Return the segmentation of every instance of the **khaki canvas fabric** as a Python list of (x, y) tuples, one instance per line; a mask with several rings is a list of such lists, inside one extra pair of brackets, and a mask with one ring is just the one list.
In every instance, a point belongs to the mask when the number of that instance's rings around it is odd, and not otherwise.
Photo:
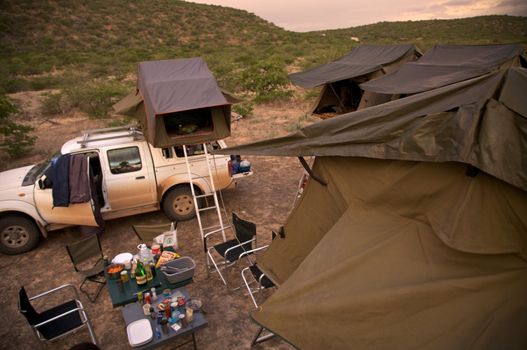
[(258, 261), (259, 266), (280, 288), (251, 315), (255, 321), (301, 349), (480, 349), (499, 348), (522, 349), (527, 347), (527, 187), (527, 110), (523, 87), (527, 81), (526, 69), (513, 68), (495, 72), (316, 123), (288, 136), (225, 149), (216, 153), (286, 156), (315, 156), (313, 172), (327, 182), (326, 186), (310, 179), (301, 199), (284, 224), (284, 238), (277, 237)]
[(337, 60), (297, 73), (293, 73), (289, 75), (289, 79), (295, 84), (307, 88), (311, 88), (329, 83), (357, 77), (362, 76), (375, 71), (380, 70), (385, 66), (400, 60), (404, 57), (412, 58), (416, 55), (420, 55), (419, 51), (414, 45), (408, 44), (398, 44), (394, 45), (361, 45), (355, 48), (350, 52)]
[[(141, 62), (138, 66), (137, 94), (128, 96), (115, 107), (116, 113), (132, 115), (138, 118), (143, 126), (147, 140), (156, 147), (163, 147), (193, 143), (200, 143), (224, 138), (230, 135), (230, 106), (234, 100), (226, 96), (218, 86), (216, 81), (206, 64), (201, 58), (189, 58), (187, 59), (179, 59)], [(164, 118), (177, 112), (205, 109), (211, 108), (212, 120), (212, 126), (205, 132), (196, 132), (191, 135), (169, 135), (166, 130)], [(208, 121), (209, 113), (204, 113), (202, 118)]]
[[(475, 78), (404, 98), (318, 122), (287, 136), (219, 150), (218, 153), (231, 154), (286, 156), (352, 156), (382, 159), (395, 159), (434, 162), (454, 161), (472, 165), (502, 180), (527, 191), (527, 175), (525, 170), (527, 166), (527, 115), (519, 115), (527, 108), (516, 106), (525, 106), (524, 90), (520, 89), (527, 80), (526, 70), (522, 68), (512, 68), (508, 70), (494, 72)], [(515, 85), (506, 90), (505, 99), (498, 99), (503, 86)], [(510, 107), (506, 104), (516, 100), (516, 105)], [(510, 82), (511, 76), (518, 82)]]
[(392, 96), (373, 92), (364, 93), (359, 84), (395, 71), (406, 62), (414, 60), (421, 56), (419, 49), (412, 44), (399, 44), (395, 45), (361, 45), (355, 48), (351, 52), (336, 60), (301, 72), (290, 74), (289, 78), (295, 84), (307, 88), (322, 86), (320, 93), (309, 112), (318, 114), (323, 118), (356, 110), (388, 101)]
[(314, 181), (309, 182), (305, 195), (286, 223), (284, 239), (275, 238), (258, 265), (275, 280), (281, 282), (280, 287), (252, 316), (255, 321), (302, 349), (447, 349), (526, 348), (527, 300), (527, 219), (527, 193), (484, 173), (471, 177), (465, 175), (466, 166), (456, 163), (435, 163), (379, 160), (349, 157), (317, 157), (314, 170), (329, 179), (327, 188)]
[[(231, 117), (231, 104), (223, 106), (210, 107), (210, 112), (212, 117), (213, 129), (206, 134), (200, 133), (193, 133), (186, 135), (178, 135), (175, 137), (168, 134), (162, 120), (155, 123), (155, 140), (149, 142), (158, 147), (166, 147), (174, 145), (184, 145), (201, 143), (207, 141), (222, 139), (230, 136)], [(148, 130), (148, 120), (142, 96), (135, 91), (126, 96), (113, 106), (114, 113), (118, 114), (131, 116), (137, 119), (144, 130)], [(222, 92), (227, 100), (231, 103), (236, 103), (240, 101), (226, 92)], [(161, 118), (164, 116), (158, 116)]]
[(374, 80), (363, 83), (359, 86), (366, 91), (388, 94), (412, 94), (430, 90), (482, 75), (494, 71), (511, 67), (522, 66), (526, 67), (527, 63), (524, 50), (520, 44), (502, 44), (498, 45), (436, 45), (416, 61), (404, 63), (398, 70)]

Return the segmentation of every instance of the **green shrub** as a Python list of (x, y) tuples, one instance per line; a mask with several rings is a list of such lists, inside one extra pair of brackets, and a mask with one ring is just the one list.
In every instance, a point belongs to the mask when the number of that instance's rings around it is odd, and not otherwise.
[(22, 91), (30, 90), (30, 84), (28, 80), (23, 78), (15, 77), (4, 77), (0, 82), (0, 88), (2, 92), (9, 93), (14, 93)]
[(240, 86), (247, 91), (255, 93), (254, 102), (266, 102), (281, 99), (287, 99), (292, 95), (292, 91), (288, 90), (289, 81), (281, 63), (273, 60), (267, 61), (260, 61), (255, 64), (250, 66), (241, 72), (240, 77)]
[(8, 120), (9, 116), (12, 114), (16, 113), (18, 110), (15, 105), (11, 103), (7, 97), (3, 95), (0, 95), (0, 123), (3, 123)]
[(320, 93), (320, 89), (309, 89), (311, 90), (307, 90), (304, 95), (304, 99), (308, 101), (311, 100), (313, 100), (318, 97)]
[(36, 140), (36, 136), (30, 136), (27, 134), (33, 130), (32, 126), (23, 125), (12, 122), (8, 122), (0, 126), (0, 133), (4, 135), (4, 142), (0, 146), (5, 147), (8, 154), (12, 157), (18, 157), (27, 154), (32, 148)]
[(124, 95), (128, 92), (128, 88), (123, 85), (113, 82), (108, 83), (90, 83), (80, 86), (76, 86), (65, 90), (64, 92), (67, 102), (71, 108), (78, 108), (92, 117), (99, 118), (105, 117), (113, 104), (115, 103), (116, 98)]
[(63, 93), (46, 93), (42, 102), (42, 110), (43, 114), (47, 115), (62, 114), (66, 112), (63, 99), (64, 99)]
[(27, 134), (34, 129), (30, 126), (18, 124), (9, 120), (10, 116), (18, 112), (18, 108), (9, 101), (7, 97), (0, 95), (0, 133), (3, 137), (3, 141), (0, 143), (0, 147), (5, 150), (12, 157), (19, 157), (29, 152), (34, 144), (36, 139), (36, 137)]
[(235, 105), (234, 104), (232, 108), (233, 112), (237, 113), (242, 116), (244, 117), (248, 117), (252, 116), (253, 110), (253, 103), (249, 102), (244, 102)]

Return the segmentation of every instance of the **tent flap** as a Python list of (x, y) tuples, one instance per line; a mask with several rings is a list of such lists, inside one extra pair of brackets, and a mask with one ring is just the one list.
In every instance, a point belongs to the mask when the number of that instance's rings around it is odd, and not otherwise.
[[(509, 110), (503, 115), (503, 108), (493, 108), (492, 96), (498, 96), (503, 82), (506, 87), (510, 76), (504, 71), (497, 71), (486, 75), (379, 105), (318, 122), (300, 129), (297, 133), (283, 137), (219, 150), (218, 153), (284, 156), (346, 156), (436, 162), (454, 161), (472, 165), (502, 180), (527, 191), (526, 159), (527, 149), (525, 130), (525, 116)], [(510, 68), (521, 73), (512, 75), (516, 78), (527, 79), (524, 68)], [(481, 127), (492, 122), (493, 128)], [(523, 107), (525, 102), (518, 101)], [(521, 83), (513, 83), (521, 87)]]
[(336, 81), (353, 78), (367, 74), (380, 69), (385, 65), (393, 62), (407, 55), (410, 55), (418, 51), (414, 45), (406, 44), (404, 45), (361, 45), (354, 49), (349, 53), (335, 61), (300, 72), (289, 75), (290, 80), (295, 84), (306, 88), (310, 88)]
[[(376, 348), (404, 349), (413, 348), (499, 348), (506, 344), (513, 348), (527, 347), (527, 337), (524, 330), (527, 323), (527, 218), (521, 214), (527, 211), (527, 193), (483, 173), (475, 177), (467, 177), (463, 164), (392, 161), (347, 157), (317, 157), (314, 167), (331, 180), (327, 188), (310, 181), (301, 202), (288, 219), (285, 228), (287, 232), (286, 239), (274, 240), (258, 264), (267, 274), (269, 270), (279, 277), (280, 288), (251, 316), (261, 325), (302, 349), (341, 348), (367, 349)], [(331, 214), (325, 211), (327, 207), (336, 208)]]
[(412, 94), (430, 90), (479, 76), (502, 67), (510, 66), (514, 64), (518, 65), (524, 51), (521, 45), (513, 44), (503, 45), (437, 45), (416, 61), (406, 63), (397, 71), (374, 80), (361, 84), (361, 88), (368, 91), (386, 94)]

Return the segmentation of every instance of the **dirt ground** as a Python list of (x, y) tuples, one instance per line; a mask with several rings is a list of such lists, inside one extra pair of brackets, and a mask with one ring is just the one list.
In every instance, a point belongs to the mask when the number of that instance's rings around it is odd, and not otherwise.
[[(20, 287), (24, 285), (30, 296), (67, 283), (79, 286), (81, 279), (75, 272), (65, 249), (66, 244), (82, 239), (82, 235), (77, 227), (51, 232), (48, 238), (42, 240), (37, 248), (23, 255), (13, 256), (0, 255), (0, 269), (2, 276), (0, 284), (0, 309), (6, 321), (0, 329), (0, 349), (32, 349), (39, 345), (24, 317), (17, 312), (17, 294)], [(203, 301), (208, 327), (196, 333), (199, 349), (248, 349), (259, 327), (249, 318), (253, 306), (248, 295), (241, 290), (234, 291), (226, 289), (216, 274), (207, 275), (205, 259), (200, 240), (197, 219), (178, 224), (179, 254), (193, 258), (197, 265), (194, 282), (187, 286), (190, 295)], [(285, 221), (292, 207), (299, 179), (303, 171), (296, 158), (247, 157), (251, 162), (255, 175), (239, 180), (235, 189), (223, 191), (222, 195), (228, 212), (237, 212), (240, 217), (256, 222), (259, 245), (269, 243), (272, 229), (277, 230)], [(1, 155), (1, 170), (34, 163), (54, 153), (64, 141), (80, 134), (81, 130), (104, 126), (102, 121), (92, 120), (79, 113), (42, 119), (39, 112), (39, 94), (24, 93), (12, 97), (19, 100), (25, 111), (24, 121), (36, 127), (38, 140), (32, 153), (26, 157), (18, 159), (9, 159)], [(295, 131), (299, 126), (316, 121), (305, 115), (309, 105), (300, 99), (286, 104), (275, 104), (255, 107), (254, 116), (241, 119), (233, 123), (231, 136), (227, 141), (228, 145), (240, 144), (264, 138), (280, 136)], [(101, 349), (129, 349), (126, 330), (120, 307), (113, 309), (106, 286), (96, 302), (92, 303), (81, 293), (81, 299), (91, 320)], [(122, 252), (136, 253), (139, 241), (132, 229), (133, 224), (152, 224), (169, 221), (162, 212), (154, 212), (105, 222), (107, 227), (101, 238), (103, 252), (110, 257)], [(53, 349), (68, 349), (74, 344), (89, 340), (88, 330), (83, 330), (52, 345)], [(277, 337), (254, 347), (256, 349), (293, 349), (291, 345)], [(232, 286), (242, 285), (239, 270), (232, 269), (228, 277)], [(258, 296), (261, 303), (273, 290), (269, 290)], [(171, 350), (176, 344), (170, 344), (162, 348)], [(192, 343), (180, 348), (191, 349)]]

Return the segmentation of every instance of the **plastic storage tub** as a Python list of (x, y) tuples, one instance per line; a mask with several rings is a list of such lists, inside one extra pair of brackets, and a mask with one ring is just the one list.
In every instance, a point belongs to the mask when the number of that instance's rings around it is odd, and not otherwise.
[(193, 259), (189, 257), (181, 257), (174, 260), (169, 261), (163, 265), (161, 269), (163, 273), (166, 277), (169, 282), (173, 284), (176, 283), (193, 278), (195, 270), (195, 263)]

